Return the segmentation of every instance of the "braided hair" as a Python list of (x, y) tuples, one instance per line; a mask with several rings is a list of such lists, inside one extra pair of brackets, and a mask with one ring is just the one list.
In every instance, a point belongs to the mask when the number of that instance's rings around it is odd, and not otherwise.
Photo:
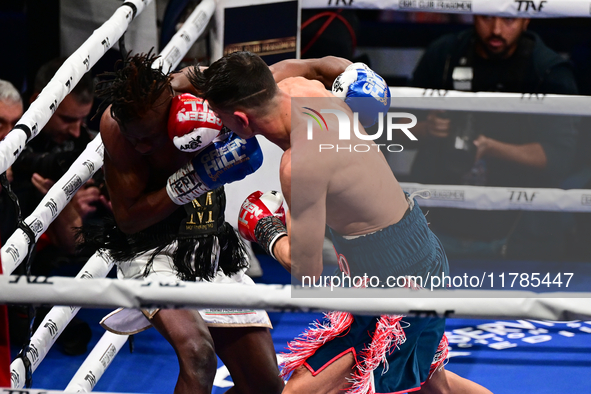
[(148, 53), (131, 56), (127, 55), (124, 60), (119, 60), (115, 65), (115, 71), (101, 74), (105, 79), (98, 83), (96, 95), (104, 100), (97, 109), (97, 114), (101, 113), (111, 104), (111, 115), (123, 128), (127, 122), (144, 117), (150, 110), (154, 109), (157, 101), (167, 89), (172, 94), (171, 77), (164, 74), (161, 67), (153, 69), (152, 64), (160, 56), (153, 54), (151, 49)]

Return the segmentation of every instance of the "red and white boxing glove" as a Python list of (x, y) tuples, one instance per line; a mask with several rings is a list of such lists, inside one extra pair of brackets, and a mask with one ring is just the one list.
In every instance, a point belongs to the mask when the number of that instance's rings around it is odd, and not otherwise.
[(223, 126), (221, 121), (209, 107), (203, 99), (189, 94), (183, 94), (173, 97), (168, 122), (168, 133), (169, 137), (180, 151), (187, 152), (195, 152), (210, 144), (217, 136), (219, 136)]
[(276, 191), (271, 191), (264, 193), (257, 191), (249, 195), (243, 203), (240, 210), (238, 220), (238, 229), (241, 236), (245, 239), (260, 244), (274, 259), (273, 248), (276, 241), (281, 237), (287, 235), (287, 231), (285, 219), (285, 212), (283, 204), (283, 197), (281, 193)]

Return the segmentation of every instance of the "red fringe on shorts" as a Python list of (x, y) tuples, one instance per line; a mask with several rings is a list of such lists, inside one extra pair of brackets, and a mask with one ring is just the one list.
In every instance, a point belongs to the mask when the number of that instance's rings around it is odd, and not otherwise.
[(449, 350), (448, 347), (448, 340), (445, 334), (444, 334), (436, 351), (432, 364), (430, 368), (429, 377), (437, 370), (441, 368), (446, 362)]
[[(404, 316), (400, 315), (382, 315), (379, 319), (370, 344), (360, 353), (357, 361), (356, 370), (351, 380), (353, 386), (344, 394), (375, 394), (375, 389), (372, 385), (372, 372), (382, 363), (386, 364), (382, 373), (388, 372), (387, 356), (406, 341), (406, 337), (400, 322)], [(314, 354), (316, 350), (329, 341), (348, 332), (353, 320), (352, 314), (344, 312), (331, 312), (324, 315), (328, 321), (324, 324), (318, 321), (314, 322), (310, 328), (288, 344), (289, 353), (283, 353), (283, 361), (281, 365), (281, 378), (286, 379), (296, 369), (304, 364), (308, 358)], [(429, 377), (437, 370), (443, 366), (447, 358), (448, 352), (448, 342), (447, 337), (443, 335), (434, 357), (429, 373)]]
[(329, 312), (324, 315), (329, 321), (323, 325), (320, 321), (313, 322), (310, 328), (288, 344), (288, 349), (291, 353), (283, 353), (283, 361), (281, 364), (281, 377), (285, 379), (296, 369), (304, 364), (309, 357), (314, 354), (317, 349), (327, 342), (341, 335), (345, 335), (348, 331), (353, 321), (353, 317), (350, 313), (344, 312)]
[(382, 373), (388, 372), (388, 366), (386, 357), (394, 351), (396, 347), (404, 343), (406, 339), (405, 334), (400, 324), (400, 320), (404, 317), (400, 315), (382, 315), (379, 320), (371, 342), (360, 354), (361, 362), (357, 367), (352, 379), (353, 386), (347, 392), (347, 394), (375, 394), (375, 389), (372, 385), (372, 372), (382, 363), (386, 364)]

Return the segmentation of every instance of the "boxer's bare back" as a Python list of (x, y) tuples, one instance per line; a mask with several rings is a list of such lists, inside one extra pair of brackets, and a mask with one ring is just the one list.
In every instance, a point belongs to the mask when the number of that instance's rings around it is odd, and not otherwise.
[[(319, 144), (336, 145), (347, 147), (359, 144), (367, 145), (373, 141), (363, 141), (351, 133), (351, 141), (338, 141), (338, 133), (328, 133), (315, 126), (313, 140), (307, 139), (307, 123), (309, 116), (302, 111), (291, 111), (290, 120), (291, 142), (282, 159), (280, 172), (283, 191), (293, 216), (292, 231), (297, 232), (298, 241), (310, 245), (309, 250), (322, 250), (311, 246), (323, 239), (324, 223), (342, 235), (358, 235), (367, 234), (384, 228), (399, 221), (403, 216), (408, 206), (405, 195), (393, 174), (383, 154), (374, 145), (368, 152), (357, 152), (353, 149), (333, 149), (320, 151)], [(299, 77), (285, 79), (277, 84), (284, 94), (284, 99), (298, 98), (334, 98), (333, 94), (319, 82)], [(329, 130), (338, 130), (338, 122), (336, 116), (328, 114), (324, 116)], [(329, 101), (333, 108), (350, 113), (348, 106), (340, 100), (334, 99)], [(305, 260), (317, 260), (318, 256), (306, 255), (300, 257)], [(292, 248), (293, 258), (303, 252)]]

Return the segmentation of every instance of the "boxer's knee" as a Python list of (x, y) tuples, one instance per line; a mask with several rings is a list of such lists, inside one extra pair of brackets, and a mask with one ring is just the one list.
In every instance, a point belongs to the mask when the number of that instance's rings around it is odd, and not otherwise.
[(180, 344), (176, 346), (176, 351), (179, 361), (181, 369), (190, 375), (205, 381), (213, 380), (217, 367), (217, 359), (214, 348), (213, 341), (198, 337), (196, 338), (188, 338)]

